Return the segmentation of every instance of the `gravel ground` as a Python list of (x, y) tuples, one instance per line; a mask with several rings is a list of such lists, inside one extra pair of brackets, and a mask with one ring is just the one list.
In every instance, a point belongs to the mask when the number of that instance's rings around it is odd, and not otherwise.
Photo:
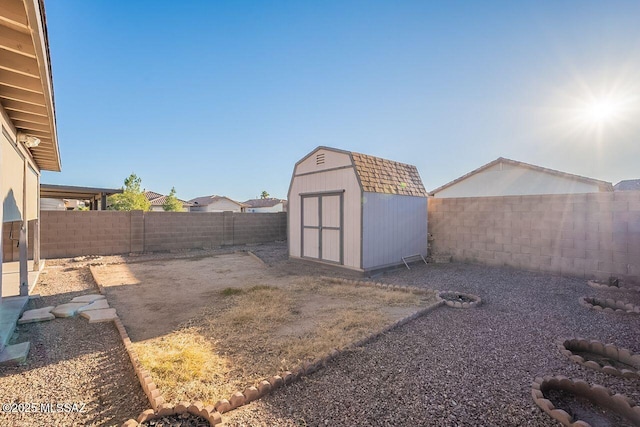
[[(223, 417), (228, 426), (418, 425), (429, 426), (559, 426), (535, 406), (530, 396), (531, 382), (537, 376), (560, 374), (601, 384), (640, 403), (640, 384), (594, 371), (571, 362), (559, 353), (554, 342), (559, 337), (578, 336), (610, 342), (640, 353), (640, 316), (604, 313), (586, 309), (577, 303), (580, 296), (600, 296), (640, 304), (640, 293), (598, 290), (588, 287), (585, 280), (552, 276), (510, 269), (461, 264), (417, 264), (410, 270), (397, 270), (376, 278), (382, 282), (472, 293), (484, 299), (479, 308), (467, 310), (442, 307), (360, 348), (344, 353), (323, 370)], [(0, 414), (0, 425), (113, 425), (135, 416), (148, 406), (116, 331), (111, 324), (91, 324), (77, 318), (20, 326), (18, 341), (31, 340), (32, 346), (28, 365), (15, 368), (0, 368), (0, 402), (22, 402), (87, 403), (83, 414)], [(96, 262), (125, 262), (212, 255), (237, 250), (250, 250), (283, 274), (317, 274), (352, 277), (351, 273), (322, 266), (288, 261), (286, 242), (198, 251), (149, 254), (137, 257), (106, 256)], [(43, 275), (36, 289), (44, 297), (30, 302), (32, 308), (65, 302), (77, 295), (96, 292), (86, 265), (94, 261), (48, 260), (48, 274)]]
[(461, 264), (417, 265), (410, 270), (398, 270), (378, 278), (381, 282), (471, 293), (484, 299), (479, 308), (465, 310), (442, 307), (404, 326), (357, 350), (345, 353), (323, 370), (245, 407), (223, 416), (228, 426), (407, 425), (442, 426), (560, 426), (535, 406), (530, 395), (531, 383), (536, 376), (559, 374), (601, 384), (640, 403), (640, 385), (636, 381), (614, 377), (588, 369), (569, 361), (556, 348), (555, 340), (560, 337), (579, 336), (617, 344), (640, 353), (640, 316), (597, 312), (580, 306), (577, 299), (583, 295), (604, 296), (640, 304), (640, 293), (602, 291), (589, 288), (585, 280), (552, 276), (510, 269)]
[[(26, 366), (0, 368), (0, 403), (36, 403), (37, 413), (0, 413), (0, 426), (25, 426), (118, 425), (150, 406), (137, 379), (115, 326), (111, 323), (89, 324), (86, 319), (77, 317), (51, 320), (47, 322), (20, 325), (12, 338), (13, 342), (31, 341), (31, 347)], [(98, 292), (87, 267), (64, 260), (57, 260), (47, 265), (33, 293), (40, 294), (41, 298), (31, 300), (27, 309), (36, 308), (68, 302), (75, 296)], [(74, 412), (46, 413), (40, 411), (40, 403), (67, 404), (77, 404), (76, 408), (68, 407)], [(82, 413), (74, 411), (82, 408)]]

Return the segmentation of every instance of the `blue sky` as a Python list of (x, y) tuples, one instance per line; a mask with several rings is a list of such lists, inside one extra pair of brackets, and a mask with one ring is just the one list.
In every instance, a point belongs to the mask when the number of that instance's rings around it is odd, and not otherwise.
[[(613, 182), (640, 177), (640, 2), (588, 1), (475, 2), (453, 1), (170, 1), (55, 0), (46, 4), (63, 172), (42, 174), (45, 183), (119, 188), (132, 171), (142, 178), (144, 188), (167, 194), (173, 185), (182, 199), (217, 193), (239, 200), (257, 197), (264, 189), (275, 197), (285, 197), (294, 163), (320, 144), (415, 164), (429, 191), (500, 156)], [(585, 105), (605, 97), (618, 103), (614, 117), (599, 125), (583, 118)]]

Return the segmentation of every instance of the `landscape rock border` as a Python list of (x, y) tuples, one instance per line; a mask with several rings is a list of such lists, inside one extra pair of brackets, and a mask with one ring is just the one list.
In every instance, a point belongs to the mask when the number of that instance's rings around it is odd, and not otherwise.
[[(583, 366), (608, 374), (631, 379), (640, 379), (640, 354), (634, 354), (630, 350), (616, 346), (612, 344), (605, 344), (598, 341), (579, 338), (566, 338), (564, 339), (559, 339), (557, 343), (559, 351), (570, 360)], [(634, 367), (636, 370), (622, 369), (609, 365), (601, 366), (597, 362), (590, 360), (585, 360), (585, 358), (573, 352), (573, 350), (592, 353), (602, 355)]]
[[(454, 308), (462, 308), (466, 309), (475, 307), (481, 304), (482, 300), (479, 296), (474, 295), (460, 292), (452, 291), (437, 291), (437, 298), (442, 301), (446, 306)], [(470, 302), (463, 302), (453, 301), (447, 298), (447, 296), (464, 297), (473, 301)]]
[(640, 286), (614, 286), (595, 280), (588, 280), (588, 285), (593, 288), (598, 289), (610, 290), (619, 291), (631, 291), (640, 292)]
[(640, 407), (631, 401), (627, 396), (620, 394), (613, 394), (609, 389), (597, 384), (591, 385), (580, 379), (570, 379), (561, 375), (556, 376), (550, 376), (538, 377), (533, 381), (531, 394), (534, 401), (543, 411), (559, 422), (566, 426), (577, 427), (590, 427), (590, 424), (582, 420), (574, 420), (571, 415), (562, 409), (556, 408), (551, 401), (544, 397), (544, 392), (553, 389), (566, 391), (586, 398), (596, 405), (605, 407), (614, 411), (635, 423), (640, 425)]
[(579, 298), (579, 302), (582, 306), (599, 311), (602, 311), (612, 313), (614, 312), (632, 314), (640, 314), (640, 306), (636, 306), (631, 303), (626, 303), (623, 301), (618, 301), (611, 299), (605, 299), (594, 297), (588, 297), (584, 296)]
[[(143, 422), (185, 412), (182, 408), (187, 408), (186, 412), (203, 417), (213, 426), (222, 422), (221, 414), (225, 413), (258, 399), (283, 386), (288, 385), (323, 368), (332, 360), (339, 356), (342, 352), (362, 346), (383, 334), (401, 326), (445, 304), (441, 299), (434, 303), (371, 334), (340, 349), (334, 349), (323, 356), (312, 361), (306, 361), (292, 371), (287, 371), (260, 381), (256, 386), (250, 386), (241, 391), (234, 392), (228, 399), (221, 399), (214, 404), (204, 407), (202, 402), (195, 402), (191, 404), (187, 402), (181, 402), (175, 406), (164, 402), (164, 398), (159, 393), (153, 402), (150, 398), (153, 409), (148, 409), (142, 412), (136, 420), (130, 419), (123, 423), (121, 427), (134, 427)], [(372, 287), (396, 291), (407, 292), (418, 294), (428, 294), (434, 292), (433, 290), (407, 286), (389, 285), (381, 283), (322, 276), (319, 279), (355, 286)], [(135, 358), (136, 362), (132, 359), (137, 374), (140, 370), (144, 374), (148, 374), (147, 370), (142, 369), (136, 354)], [(130, 356), (135, 353), (127, 336), (127, 341), (123, 338)], [(156, 386), (152, 382), (154, 390), (158, 390)], [(103, 288), (99, 286), (101, 293)], [(118, 324), (122, 325), (118, 318)], [(124, 326), (122, 326), (125, 335)]]

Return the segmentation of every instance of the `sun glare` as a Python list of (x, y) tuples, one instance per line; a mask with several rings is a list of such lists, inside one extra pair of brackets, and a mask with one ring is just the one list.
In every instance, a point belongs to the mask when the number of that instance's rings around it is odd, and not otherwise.
[(620, 114), (620, 108), (616, 104), (616, 103), (608, 99), (594, 100), (585, 110), (588, 119), (596, 123), (604, 124), (605, 123), (616, 120)]
[(585, 96), (575, 99), (573, 109), (573, 122), (576, 130), (581, 129), (588, 132), (593, 131), (600, 133), (608, 129), (612, 131), (620, 131), (628, 124), (632, 111), (634, 108), (635, 100), (630, 94), (622, 93), (618, 91), (601, 94), (590, 93)]

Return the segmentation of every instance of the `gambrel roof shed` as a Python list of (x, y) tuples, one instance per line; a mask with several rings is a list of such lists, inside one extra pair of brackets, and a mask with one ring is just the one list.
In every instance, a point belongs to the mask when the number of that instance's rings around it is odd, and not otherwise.
[(426, 255), (427, 241), (427, 193), (415, 166), (368, 155), (322, 146), (317, 148), (296, 163), (288, 195), (289, 203), (289, 252), (291, 258), (301, 258), (340, 265), (365, 272), (384, 268), (402, 263), (402, 257), (413, 255)]

